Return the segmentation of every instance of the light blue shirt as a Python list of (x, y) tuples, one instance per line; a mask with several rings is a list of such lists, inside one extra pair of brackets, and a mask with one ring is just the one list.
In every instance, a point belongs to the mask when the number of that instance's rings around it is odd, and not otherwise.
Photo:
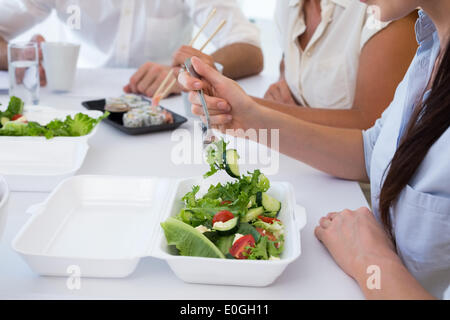
[[(448, 128), (431, 148), (416, 172), (402, 192), (391, 212), (391, 219), (397, 246), (397, 252), (412, 275), (435, 297), (442, 298), (446, 290), (450, 285), (450, 132)], [(389, 165), (407, 126), (413, 110), (423, 96), (429, 81), (440, 47), (437, 31), (431, 19), (421, 10), (416, 26), (416, 35), (419, 47), (415, 57), (405, 77), (398, 87), (393, 101), (373, 127), (363, 132), (366, 169), (371, 182), (372, 202), (374, 215), (380, 222), (379, 207), (379, 194)]]

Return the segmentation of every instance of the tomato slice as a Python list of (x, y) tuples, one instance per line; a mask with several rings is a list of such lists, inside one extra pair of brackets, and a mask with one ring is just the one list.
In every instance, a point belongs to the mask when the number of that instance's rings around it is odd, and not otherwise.
[(255, 242), (254, 237), (250, 234), (243, 236), (236, 241), (230, 249), (229, 251), (231, 255), (235, 257), (237, 259), (246, 259), (249, 258), (242, 253), (246, 252), (249, 253), (251, 249), (245, 249), (248, 247), (255, 247)]
[(277, 241), (277, 239), (271, 232), (266, 230), (262, 228), (256, 227), (257, 232), (262, 236), (267, 236), (268, 238), (268, 240), (273, 241)]
[(233, 202), (226, 200), (225, 200), (221, 202), (221, 205), (225, 205), (230, 204)]
[(234, 214), (227, 210), (223, 210), (218, 212), (214, 215), (212, 222), (213, 224), (217, 222), (225, 222), (234, 218)]
[(14, 115), (11, 119), (11, 121), (14, 121), (22, 117), (22, 115), (21, 114), (18, 114)]
[(262, 216), (258, 216), (258, 218), (264, 222), (271, 224), (275, 221), (280, 221), (279, 219), (268, 217)]

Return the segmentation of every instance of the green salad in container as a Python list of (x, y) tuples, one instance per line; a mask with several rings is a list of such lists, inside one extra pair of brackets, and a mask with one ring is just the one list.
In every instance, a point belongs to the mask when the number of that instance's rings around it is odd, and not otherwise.
[(181, 256), (190, 256), (234, 259), (265, 260), (278, 260), (284, 248), (284, 225), (277, 217), (281, 209), (281, 202), (268, 194), (270, 183), (267, 177), (258, 170), (241, 175), (239, 171), (237, 150), (231, 149), (226, 150), (227, 144), (221, 139), (213, 145), (208, 151), (207, 161), (210, 166), (210, 171), (205, 174), (205, 178), (210, 176), (221, 170), (225, 170), (235, 180), (224, 184), (211, 185), (206, 193), (200, 197), (196, 196), (201, 188), (195, 185), (182, 199), (184, 205), (180, 212), (174, 217), (169, 217), (165, 222), (161, 223), (168, 245), (175, 246)]
[(97, 124), (110, 114), (106, 112), (98, 118), (93, 118), (83, 113), (78, 113), (72, 118), (71, 116), (67, 116), (64, 121), (57, 119), (50, 121), (47, 125), (42, 125), (37, 122), (30, 121), (23, 115), (24, 109), (24, 102), (19, 98), (12, 96), (10, 99), (7, 109), (2, 112), (0, 110), (0, 136), (43, 136), (49, 139), (56, 137), (72, 137), (83, 136), (89, 134)]

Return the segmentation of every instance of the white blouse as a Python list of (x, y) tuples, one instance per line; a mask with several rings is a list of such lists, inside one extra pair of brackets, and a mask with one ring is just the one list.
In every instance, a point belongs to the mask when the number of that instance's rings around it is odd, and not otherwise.
[(280, 34), (281, 45), (284, 53), (285, 71), (285, 78), (293, 95), (301, 105), (316, 108), (339, 109), (350, 109), (353, 103), (357, 79), (360, 52), (365, 44), (370, 38), (387, 25), (376, 19), (374, 14), (369, 11), (367, 5), (363, 4), (356, 0), (321, 0), (321, 21), (304, 51), (301, 49), (298, 38), (306, 29), (303, 11), (304, 0), (278, 0), (275, 17)]

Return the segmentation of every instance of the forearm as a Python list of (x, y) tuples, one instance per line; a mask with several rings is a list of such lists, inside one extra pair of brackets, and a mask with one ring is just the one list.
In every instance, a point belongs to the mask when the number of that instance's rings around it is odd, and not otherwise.
[(376, 119), (366, 118), (361, 110), (355, 108), (351, 109), (339, 110), (332, 109), (310, 108), (280, 103), (265, 99), (253, 98), (257, 102), (264, 107), (272, 109), (309, 122), (321, 125), (342, 128), (366, 129), (371, 127)]
[(8, 68), (7, 49), (7, 43), (1, 36), (0, 39), (0, 70), (7, 70)]
[[(363, 261), (360, 266), (360, 269), (356, 278), (357, 281), (367, 299), (388, 300), (394, 299), (397, 300), (407, 300), (418, 299), (422, 300), (427, 299), (436, 299), (426, 291), (409, 272), (402, 263), (399, 257), (394, 254), (393, 255), (388, 257), (384, 256), (368, 257), (362, 259)], [(376, 273), (367, 273), (367, 268), (372, 265), (379, 267), (379, 287), (367, 285), (369, 277), (374, 277)]]
[(233, 43), (218, 50), (212, 54), (214, 61), (224, 65), (223, 74), (228, 77), (233, 79), (237, 79), (257, 74), (262, 71), (264, 65), (262, 52), (260, 48), (250, 44), (244, 43)]
[(256, 107), (258, 110), (248, 112), (248, 120), (244, 122), (249, 130), (250, 128), (259, 129), (279, 129), (279, 141), (268, 141), (269, 146), (273, 148), (279, 143), (280, 152), (306, 163), (320, 170), (340, 178), (362, 181), (368, 181), (365, 167), (365, 163), (362, 134), (360, 130), (336, 128), (314, 124), (268, 108)]

